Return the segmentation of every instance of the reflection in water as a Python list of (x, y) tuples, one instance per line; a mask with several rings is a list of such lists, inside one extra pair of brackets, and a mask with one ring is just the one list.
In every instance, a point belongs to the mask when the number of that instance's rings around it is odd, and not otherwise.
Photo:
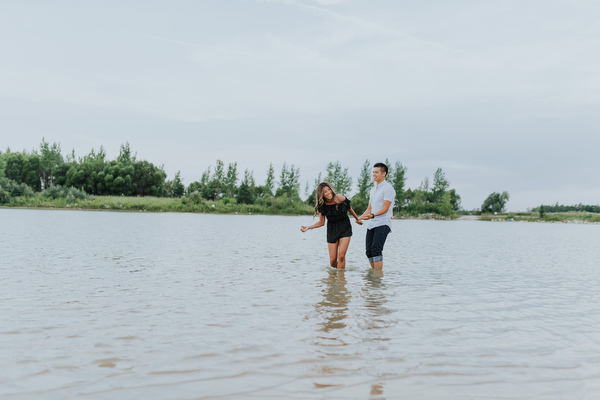
[[(383, 383), (376, 383), (378, 384), (373, 384), (371, 385), (370, 396), (379, 396), (383, 395)], [(384, 399), (380, 397), (376, 397), (379, 399), (384, 400)]]
[[(335, 376), (346, 369), (337, 365), (336, 361), (341, 357), (346, 357), (349, 355), (343, 350), (347, 345), (347, 340), (348, 332), (343, 332), (347, 326), (346, 321), (348, 317), (349, 292), (346, 286), (347, 282), (345, 274), (345, 270), (339, 270), (329, 270), (327, 276), (321, 280), (323, 287), (322, 291), (323, 299), (316, 304), (316, 310), (323, 319), (319, 324), (319, 331), (324, 332), (317, 335), (316, 344), (323, 360), (326, 364), (315, 365), (312, 370), (319, 376)], [(330, 383), (314, 382), (314, 386), (319, 389), (328, 387), (337, 386)]]
[(365, 306), (369, 316), (367, 324), (369, 328), (381, 328), (389, 326), (382, 318), (371, 318), (374, 317), (382, 317), (391, 313), (393, 311), (388, 308), (385, 305), (388, 301), (386, 297), (386, 286), (383, 280), (384, 272), (381, 270), (370, 269), (364, 276), (365, 286), (363, 290), (364, 296)]
[[(387, 289), (383, 279), (385, 273), (381, 270), (370, 269), (363, 277), (364, 283), (363, 291), (364, 297), (364, 306), (366, 310), (365, 333), (364, 342), (376, 341), (379, 344), (370, 352), (376, 357), (381, 352), (385, 353), (389, 350), (387, 344), (390, 340), (384, 328), (388, 328), (391, 324), (386, 318), (393, 311), (385, 306), (388, 301), (386, 294)], [(371, 384), (370, 398), (382, 400), (384, 392), (384, 384), (381, 382)], [(386, 343), (382, 348), (382, 342)]]
[(327, 277), (322, 280), (324, 284), (323, 295), (323, 300), (316, 305), (317, 311), (324, 315), (324, 321), (319, 324), (323, 326), (320, 330), (326, 332), (337, 329), (342, 329), (346, 327), (345, 319), (348, 317), (348, 311), (349, 293), (346, 287), (347, 283), (344, 270), (329, 270)]

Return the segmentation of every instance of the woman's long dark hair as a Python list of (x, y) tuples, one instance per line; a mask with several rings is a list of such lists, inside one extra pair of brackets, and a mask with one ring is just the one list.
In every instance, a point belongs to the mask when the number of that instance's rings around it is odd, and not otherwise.
[(316, 191), (316, 199), (315, 212), (314, 216), (317, 216), (322, 208), (323, 208), (325, 204), (325, 200), (323, 196), (323, 188), (328, 187), (331, 191), (333, 195), (333, 200), (336, 204), (336, 208), (337, 206), (337, 196), (335, 192), (329, 183), (325, 182), (322, 182), (317, 186)]

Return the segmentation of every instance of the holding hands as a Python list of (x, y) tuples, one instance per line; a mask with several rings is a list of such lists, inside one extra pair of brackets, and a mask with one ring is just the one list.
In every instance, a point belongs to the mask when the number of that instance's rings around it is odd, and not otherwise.
[(374, 216), (373, 214), (369, 212), (369, 213), (366, 212), (362, 214), (360, 218), (363, 220), (368, 220), (374, 218)]

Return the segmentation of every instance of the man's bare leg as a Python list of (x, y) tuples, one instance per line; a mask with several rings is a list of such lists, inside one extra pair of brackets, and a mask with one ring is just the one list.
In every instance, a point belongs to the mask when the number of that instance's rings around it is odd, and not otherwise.
[(372, 268), (378, 270), (382, 270), (383, 265), (383, 261), (377, 261), (372, 263)]

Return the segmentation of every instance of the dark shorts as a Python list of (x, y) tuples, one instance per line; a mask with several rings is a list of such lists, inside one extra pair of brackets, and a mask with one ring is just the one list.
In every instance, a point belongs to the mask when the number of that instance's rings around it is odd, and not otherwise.
[(346, 237), (352, 237), (352, 229), (349, 217), (348, 219), (342, 220), (343, 221), (333, 222), (329, 221), (327, 224), (327, 243), (336, 243), (340, 239)]
[(383, 258), (382, 253), (383, 247), (387, 238), (387, 236), (391, 231), (390, 227), (386, 225), (385, 225), (367, 230), (366, 239), (366, 254), (370, 262), (375, 262), (382, 261)]

